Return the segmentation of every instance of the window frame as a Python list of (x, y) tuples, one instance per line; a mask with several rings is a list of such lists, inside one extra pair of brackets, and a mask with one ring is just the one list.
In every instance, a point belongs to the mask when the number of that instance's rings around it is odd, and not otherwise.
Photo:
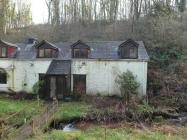
[(89, 58), (89, 49), (81, 48), (74, 48), (73, 51), (73, 58), (81, 58), (79, 59), (84, 58)]
[[(8, 51), (7, 47), (0, 47), (0, 58), (8, 58)], [(2, 52), (3, 48), (5, 52), (5, 56), (2, 55)]]
[[(45, 56), (45, 50), (44, 49), (39, 49), (38, 56), (40, 58), (46, 57)], [(41, 52), (42, 50), (42, 54), (41, 56)]]
[(7, 83), (7, 73), (2, 70), (0, 70), (0, 85), (6, 85)]
[(52, 55), (52, 49), (48, 48), (44, 49), (44, 54), (45, 58), (53, 58)]
[[(38, 48), (38, 58), (55, 58), (57, 53), (57, 50), (49, 48)], [(40, 53), (40, 52), (41, 50), (45, 52), (42, 53), (45, 55), (41, 56)], [(48, 51), (48, 52), (47, 53), (47, 51)]]
[[(133, 46), (124, 46), (120, 48), (120, 57), (123, 59), (137, 59), (138, 57), (138, 47), (133, 47), (135, 46), (131, 47)], [(137, 55), (132, 56), (131, 53), (132, 48), (135, 52), (133, 52)]]

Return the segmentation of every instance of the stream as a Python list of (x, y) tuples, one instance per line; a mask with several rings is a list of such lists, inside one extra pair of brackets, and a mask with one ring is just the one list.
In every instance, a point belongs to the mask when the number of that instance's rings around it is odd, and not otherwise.
[(65, 132), (68, 132), (76, 130), (75, 125), (74, 127), (73, 123), (71, 123), (66, 125), (65, 125), (62, 130)]

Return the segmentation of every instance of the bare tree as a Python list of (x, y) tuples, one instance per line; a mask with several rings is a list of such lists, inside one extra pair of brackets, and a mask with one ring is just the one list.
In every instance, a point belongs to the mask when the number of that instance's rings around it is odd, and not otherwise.
[(51, 11), (52, 1), (54, 0), (45, 0), (48, 10), (48, 24), (52, 23), (51, 22)]

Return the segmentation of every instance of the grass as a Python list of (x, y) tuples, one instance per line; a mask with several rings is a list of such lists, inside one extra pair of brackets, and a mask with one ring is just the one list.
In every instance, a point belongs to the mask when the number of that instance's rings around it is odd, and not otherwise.
[[(37, 114), (40, 110), (40, 107), (37, 106), (37, 101), (24, 101), (18, 100), (4, 99), (0, 99), (0, 118), (4, 120), (5, 119), (9, 118), (11, 116), (16, 113), (17, 113), (19, 114), (15, 116), (10, 118), (11, 119), (8, 119), (9, 124), (12, 125), (10, 124), (16, 125), (14, 124), (18, 125), (21, 125), (24, 121), (24, 119), (28, 120), (33, 116)], [(21, 113), (18, 113), (19, 111)]]
[(161, 132), (156, 131), (154, 132), (148, 132), (138, 129), (127, 128), (123, 128), (109, 129), (111, 128), (106, 129), (106, 133), (105, 130), (105, 128), (100, 126), (96, 126), (91, 128), (83, 132), (79, 131), (67, 132), (63, 132), (60, 130), (53, 130), (52, 132), (45, 134), (39, 135), (33, 138), (29, 139), (30, 140), (62, 140), (60, 139), (69, 140), (111, 140), (186, 140), (181, 136), (177, 135), (165, 134)]
[[(171, 126), (166, 126), (170, 128), (166, 128), (168, 129), (172, 128), (176, 131), (174, 132), (176, 133), (172, 132), (173, 130), (168, 131), (165, 128), (164, 126), (160, 128), (154, 127), (150, 127), (148, 131), (124, 125), (118, 126), (120, 127), (111, 128), (107, 126), (107, 128), (106, 128), (102, 125), (93, 124), (88, 127), (88, 129), (84, 130), (78, 130), (70, 132), (64, 132), (61, 130), (53, 130), (49, 132), (45, 133), (38, 131), (34, 137), (27, 139), (30, 140), (81, 140), (131, 140), (186, 140), (187, 138), (186, 131), (187, 133), (187, 127), (179, 127), (175, 129)], [(81, 117), (85, 115), (91, 110), (93, 109), (93, 107), (83, 102), (66, 102), (68, 103), (63, 103), (60, 107), (59, 111), (55, 114), (55, 118), (57, 119), (66, 120), (70, 120), (74, 118)], [(161, 130), (165, 130), (167, 131), (163, 131)]]
[(76, 118), (84, 117), (89, 111), (91, 107), (91, 105), (89, 105), (83, 102), (66, 102), (61, 105), (60, 106), (58, 111), (55, 115), (55, 120), (63, 120), (68, 121), (73, 119)]

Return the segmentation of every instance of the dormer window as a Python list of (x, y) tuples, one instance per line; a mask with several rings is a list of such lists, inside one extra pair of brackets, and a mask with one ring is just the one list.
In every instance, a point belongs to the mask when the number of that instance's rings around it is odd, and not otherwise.
[(86, 49), (74, 49), (74, 56), (73, 54), (74, 58), (88, 58), (88, 50)]
[(36, 45), (36, 50), (37, 48), (38, 53), (37, 57), (40, 58), (56, 58), (58, 55), (58, 48), (54, 45), (46, 41), (42, 41), (42, 42)]
[(43, 49), (39, 49), (39, 57), (44, 57), (45, 55), (44, 51), (46, 50)]
[(5, 58), (7, 57), (7, 48), (5, 47), (1, 47), (0, 50), (0, 57)]
[(13, 58), (15, 55), (17, 51), (17, 46), (14, 44), (9, 43), (2, 40), (0, 40), (0, 58)]
[(78, 41), (71, 46), (72, 48), (72, 57), (75, 58), (89, 58), (90, 48), (88, 45), (79, 40), (80, 41)]
[(125, 59), (137, 59), (138, 57), (138, 48), (139, 44), (134, 41), (130, 39), (120, 45), (119, 48), (119, 52), (120, 58)]

